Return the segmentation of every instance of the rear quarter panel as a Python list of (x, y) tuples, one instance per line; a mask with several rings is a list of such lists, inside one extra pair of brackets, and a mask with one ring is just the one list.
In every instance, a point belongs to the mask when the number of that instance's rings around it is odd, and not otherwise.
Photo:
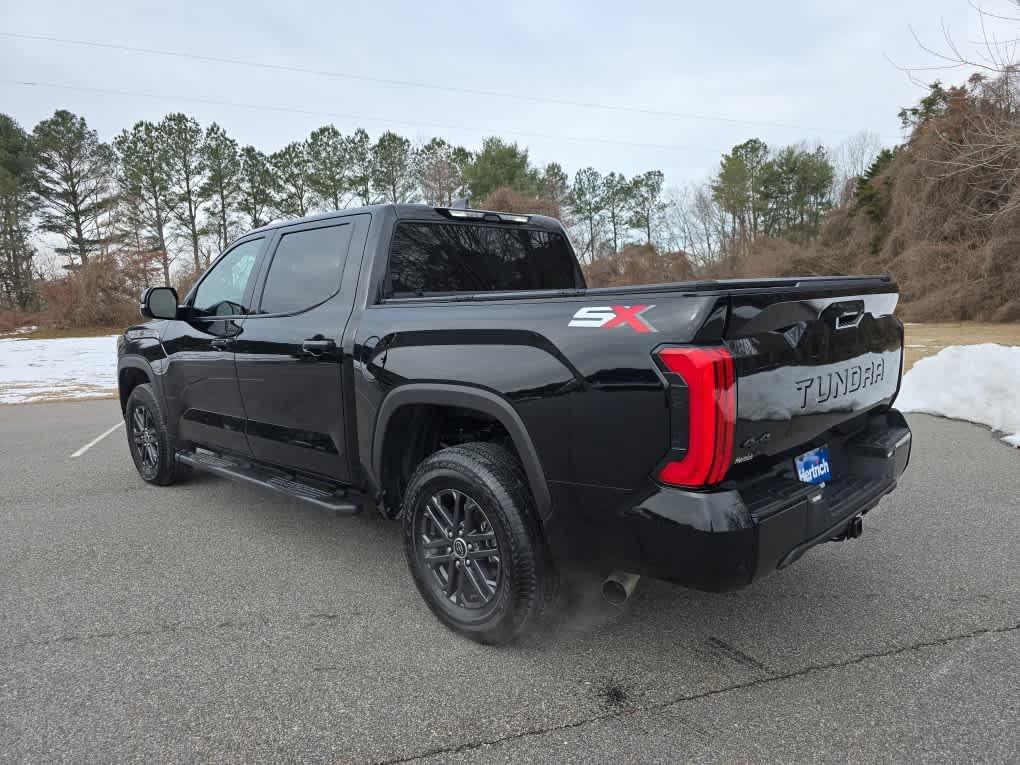
[(508, 401), (526, 424), (548, 482), (631, 489), (644, 482), (669, 445), (669, 427), (664, 384), (652, 361), (652, 350), (664, 343), (721, 341), (726, 301), (715, 296), (666, 294), (639, 296), (649, 328), (644, 332), (627, 323), (612, 327), (570, 326), (571, 319), (583, 308), (611, 307), (615, 301), (590, 297), (472, 302), (393, 301), (370, 307), (362, 315), (355, 342), (355, 381), (360, 449), (364, 456), (374, 428), (374, 414), (387, 394), (402, 385), (421, 381), (470, 385), (497, 393)]

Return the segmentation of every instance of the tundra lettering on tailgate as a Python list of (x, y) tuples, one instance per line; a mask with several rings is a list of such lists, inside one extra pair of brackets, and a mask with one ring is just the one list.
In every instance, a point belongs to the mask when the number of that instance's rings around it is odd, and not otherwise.
[(820, 404), (841, 396), (845, 396), (883, 381), (885, 374), (885, 359), (880, 358), (869, 363), (860, 364), (836, 371), (796, 381), (797, 390), (802, 393), (802, 409), (807, 408), (810, 396), (812, 404)]
[(568, 327), (580, 327), (610, 329), (621, 326), (628, 326), (638, 333), (658, 332), (643, 315), (656, 306), (639, 304), (630, 306), (619, 305), (611, 306), (583, 307), (576, 312), (569, 323)]

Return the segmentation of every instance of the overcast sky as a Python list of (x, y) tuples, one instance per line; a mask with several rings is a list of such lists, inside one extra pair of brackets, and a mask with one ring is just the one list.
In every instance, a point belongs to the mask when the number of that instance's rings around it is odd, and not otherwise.
[[(228, 2), (180, 0), (162, 4), (108, 0), (98, 3), (0, 0), (1, 32), (49, 36), (249, 60), (363, 76), (739, 120), (745, 123), (614, 111), (296, 73), (0, 36), (0, 108), (28, 129), (59, 107), (84, 115), (106, 141), (138, 119), (156, 120), (169, 111), (189, 112), (205, 124), (215, 120), (240, 141), (270, 152), (330, 121), (345, 133), (360, 125), (374, 136), (389, 128), (416, 140), (438, 135), (474, 149), (485, 135), (500, 134), (528, 146), (536, 163), (559, 161), (570, 174), (584, 165), (631, 174), (656, 167), (665, 170), (668, 186), (705, 179), (732, 145), (756, 136), (776, 145), (805, 139), (835, 145), (853, 132), (868, 128), (894, 144), (900, 134), (896, 111), (916, 101), (921, 92), (884, 57), (903, 63), (930, 63), (910, 36), (909, 26), (936, 43), (944, 20), (962, 40), (977, 38), (976, 19), (965, 0), (838, 0), (751, 2), (442, 2)], [(155, 94), (160, 98), (14, 85), (8, 79)], [(311, 112), (294, 113), (197, 102), (189, 99), (227, 101)], [(1009, 0), (987, 0), (990, 9), (1007, 10)]]

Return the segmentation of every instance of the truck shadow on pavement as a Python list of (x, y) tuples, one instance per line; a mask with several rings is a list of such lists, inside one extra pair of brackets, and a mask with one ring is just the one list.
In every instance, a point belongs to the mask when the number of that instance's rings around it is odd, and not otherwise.
[[(632, 599), (620, 608), (601, 599), (599, 579), (572, 577), (568, 595), (560, 597), (555, 610), (514, 644), (500, 648), (481, 647), (445, 631), (418, 597), (405, 565), (399, 524), (381, 518), (373, 509), (352, 517), (334, 517), (299, 502), (204, 475), (196, 475), (178, 489), (186, 493), (223, 495), (210, 512), (233, 516), (253, 534), (266, 535), (259, 543), (278, 546), (283, 554), (299, 556), (310, 568), (321, 568), (321, 577), (335, 583), (335, 600), (315, 606), (314, 613), (340, 615), (331, 626), (344, 630), (343, 613), (352, 611), (353, 581), (363, 578), (374, 582), (372, 605), (357, 602), (357, 613), (368, 618), (384, 639), (396, 615), (414, 615), (414, 627), (463, 650), (525, 655), (533, 662), (544, 656), (599, 654), (599, 685), (609, 703), (620, 703), (620, 695), (608, 690), (617, 671), (631, 679), (620, 687), (627, 698), (641, 691), (633, 685), (637, 676), (660, 669), (674, 675), (692, 664), (726, 676), (771, 675), (796, 654), (798, 645), (813, 645), (820, 660), (844, 655), (856, 643), (863, 647), (875, 625), (899, 620), (886, 596), (898, 585), (881, 576), (860, 553), (867, 551), (868, 541), (824, 545), (808, 553), (798, 564), (734, 593), (702, 593), (652, 579), (642, 579)], [(894, 603), (902, 603), (902, 591)]]

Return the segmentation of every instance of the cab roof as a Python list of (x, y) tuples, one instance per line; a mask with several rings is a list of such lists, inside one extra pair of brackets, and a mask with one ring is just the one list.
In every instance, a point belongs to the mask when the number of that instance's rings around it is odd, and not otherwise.
[(243, 237), (254, 233), (270, 231), (284, 226), (343, 217), (363, 213), (392, 215), (398, 220), (426, 220), (489, 223), (504, 223), (510, 225), (522, 225), (561, 233), (563, 229), (561, 222), (555, 218), (534, 214), (522, 214), (466, 208), (436, 207), (423, 204), (404, 204), (387, 203), (374, 205), (347, 208), (300, 218), (279, 220), (262, 227), (246, 232)]

